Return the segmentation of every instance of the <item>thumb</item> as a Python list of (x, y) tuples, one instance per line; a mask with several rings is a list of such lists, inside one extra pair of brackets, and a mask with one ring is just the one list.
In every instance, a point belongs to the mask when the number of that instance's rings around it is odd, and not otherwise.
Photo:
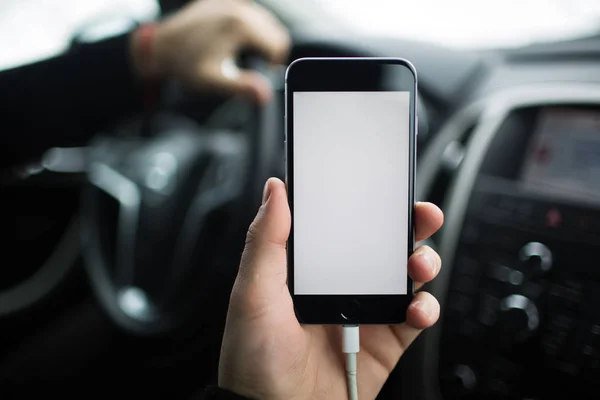
[[(285, 185), (282, 181), (276, 178), (271, 178), (266, 182), (263, 197), (263, 203), (258, 212), (248, 231), (245, 248), (243, 253), (238, 276), (239, 283), (250, 284), (268, 291), (272, 288), (278, 290), (287, 285), (286, 248), (286, 243), (290, 232), (291, 222), (291, 215), (287, 199), (287, 193)], [(268, 294), (261, 290), (264, 296)]]

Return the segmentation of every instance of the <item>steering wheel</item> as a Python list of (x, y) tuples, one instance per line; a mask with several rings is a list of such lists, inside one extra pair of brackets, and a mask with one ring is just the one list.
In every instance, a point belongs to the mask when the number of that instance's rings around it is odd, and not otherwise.
[[(205, 317), (198, 312), (203, 308), (210, 313), (216, 306), (214, 296), (220, 284), (230, 285), (236, 272), (230, 259), (239, 257), (231, 247), (231, 242), (240, 238), (240, 226), (244, 232), (259, 205), (265, 180), (274, 173), (283, 149), (283, 137), (278, 119), (279, 105), (276, 100), (262, 107), (246, 102), (243, 106), (250, 109), (245, 131), (205, 129), (186, 117), (164, 114), (153, 117), (149, 128), (155, 133), (151, 138), (131, 137), (98, 137), (92, 145), (89, 157), (88, 180), (83, 197), (83, 247), (85, 264), (93, 290), (102, 307), (117, 325), (134, 334), (151, 335), (166, 333)], [(245, 65), (269, 77), (270, 71), (262, 60), (250, 56)], [(115, 216), (116, 226), (110, 226), (108, 216)], [(199, 307), (200, 302), (208, 303), (209, 307)], [(219, 291), (228, 294), (229, 289)]]

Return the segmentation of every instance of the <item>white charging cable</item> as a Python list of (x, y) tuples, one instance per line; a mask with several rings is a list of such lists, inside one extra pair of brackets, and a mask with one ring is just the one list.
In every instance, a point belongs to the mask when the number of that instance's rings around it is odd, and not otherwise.
[(358, 325), (343, 325), (342, 351), (346, 356), (346, 361), (345, 363), (348, 389), (349, 396), (349, 400), (358, 400), (357, 369), (357, 354), (360, 350), (359, 327)]

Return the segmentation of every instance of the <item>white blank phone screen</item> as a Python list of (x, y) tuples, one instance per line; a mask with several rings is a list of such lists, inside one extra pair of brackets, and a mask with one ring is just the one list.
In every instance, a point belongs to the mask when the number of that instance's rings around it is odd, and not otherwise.
[(409, 111), (410, 93), (402, 91), (381, 91), (377, 92), (293, 92), (293, 153), (294, 293), (301, 295), (398, 295), (407, 294), (407, 259), (409, 198)]

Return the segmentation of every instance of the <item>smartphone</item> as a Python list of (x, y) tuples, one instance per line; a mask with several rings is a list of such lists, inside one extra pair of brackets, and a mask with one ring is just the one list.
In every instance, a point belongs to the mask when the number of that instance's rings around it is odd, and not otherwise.
[(305, 324), (396, 324), (406, 320), (406, 311), (414, 294), (414, 285), (407, 272), (407, 262), (414, 249), (414, 190), (416, 165), (417, 105), (417, 78), (415, 69), (409, 61), (397, 58), (302, 58), (293, 62), (287, 69), (285, 86), (286, 132), (285, 143), (287, 191), (292, 217), (292, 229), (287, 244), (288, 282), (298, 320)]

